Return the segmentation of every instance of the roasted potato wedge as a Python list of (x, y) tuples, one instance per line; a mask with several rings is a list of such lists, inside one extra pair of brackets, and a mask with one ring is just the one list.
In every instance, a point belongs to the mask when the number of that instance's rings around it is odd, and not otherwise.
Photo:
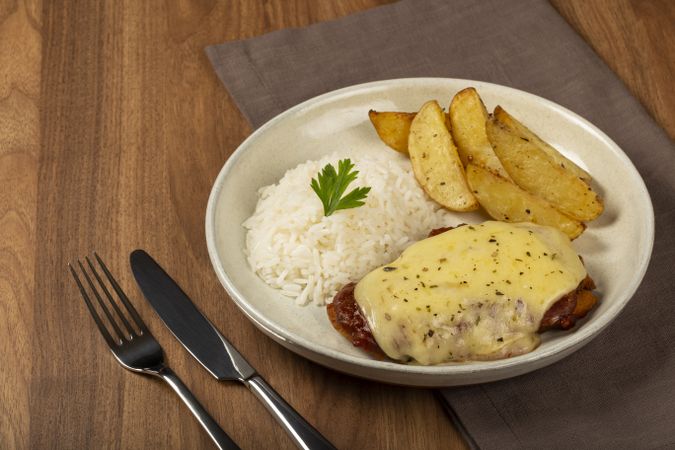
[(569, 171), (559, 165), (538, 145), (522, 134), (493, 117), (488, 120), (486, 129), (489, 140), (495, 152), (506, 170), (517, 185), (534, 195), (538, 196), (547, 201), (560, 211), (574, 219), (581, 221), (589, 221), (594, 219), (602, 213), (604, 207), (601, 199), (588, 184)]
[(551, 226), (559, 229), (573, 239), (579, 236), (585, 230), (585, 225), (563, 214), (544, 200), (527, 192), (512, 182), (501, 177), (478, 165), (469, 163), (466, 169), (467, 181), (473, 193), (478, 200), (480, 204), (491, 217), (497, 220), (509, 222), (531, 222), (541, 225)]
[[(412, 121), (417, 113), (401, 112), (392, 112), (390, 111), (380, 112), (371, 109), (368, 114), (371, 121), (379, 137), (387, 146), (404, 154), (408, 154), (408, 140), (410, 125)], [(449, 114), (445, 113), (445, 121), (448, 131), (451, 127)]]
[(471, 192), (467, 184), (463, 167), (450, 133), (447, 128), (443, 111), (436, 100), (425, 103), (412, 121), (408, 143), (408, 150), (415, 177), (427, 194), (434, 200), (448, 209), (458, 211), (468, 211), (477, 209), (479, 205), (476, 199)]
[(460, 91), (454, 96), (449, 108), (449, 112), (451, 124), (451, 132), (453, 139), (457, 146), (460, 158), (465, 167), (470, 163), (476, 164), (486, 168), (502, 177), (510, 180), (509, 176), (494, 152), (486, 134), (486, 122), (490, 116), (475, 88), (470, 87)]
[(550, 157), (561, 167), (571, 172), (576, 176), (589, 183), (591, 182), (591, 175), (564, 156), (557, 150), (539, 137), (498, 105), (494, 110), (493, 114), (496, 120), (514, 130), (534, 144), (536, 145)]
[(406, 154), (408, 153), (408, 137), (411, 124), (416, 113), (398, 112), (378, 112), (371, 109), (368, 114), (369, 118), (381, 140), (387, 145), (393, 149)]

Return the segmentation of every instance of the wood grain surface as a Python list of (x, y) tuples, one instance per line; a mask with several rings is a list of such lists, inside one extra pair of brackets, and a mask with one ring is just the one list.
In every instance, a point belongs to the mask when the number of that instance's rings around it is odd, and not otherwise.
[[(464, 448), (464, 444), (430, 390), (389, 386), (351, 378), (314, 365), (274, 343), (251, 325), (227, 298), (209, 264), (202, 222), (210, 187), (226, 158), (251, 131), (212, 71), (202, 50), (206, 45), (336, 18), (387, 2), (375, 0), (317, 1), (262, 0), (217, 2), (208, 0), (156, 1), (53, 2), (36, 0), (1, 1), (0, 6), (0, 337), (0, 448), (209, 448), (210, 442), (180, 401), (162, 382), (124, 371), (110, 355), (93, 324), (66, 269), (66, 262), (95, 250), (104, 257), (166, 351), (168, 361), (228, 433), (245, 449), (293, 448), (287, 436), (253, 396), (240, 385), (216, 382), (181, 348), (142, 299), (128, 268), (129, 251), (142, 246), (156, 257), (269, 382), (340, 449)], [(674, 44), (675, 3), (667, 0), (554, 0), (554, 5), (619, 75), (670, 135), (675, 137)]]

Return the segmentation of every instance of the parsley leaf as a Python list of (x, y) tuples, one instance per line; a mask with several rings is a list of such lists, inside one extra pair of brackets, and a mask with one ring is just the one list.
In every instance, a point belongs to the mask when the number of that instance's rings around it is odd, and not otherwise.
[(316, 179), (312, 178), (310, 186), (314, 191), (322, 202), (325, 216), (329, 216), (337, 210), (355, 208), (364, 205), (367, 195), (371, 188), (369, 187), (360, 187), (353, 190), (343, 197), (343, 195), (348, 185), (356, 179), (359, 171), (352, 171), (354, 164), (348, 159), (338, 161), (338, 168), (337, 172), (331, 164), (327, 164), (318, 174)]

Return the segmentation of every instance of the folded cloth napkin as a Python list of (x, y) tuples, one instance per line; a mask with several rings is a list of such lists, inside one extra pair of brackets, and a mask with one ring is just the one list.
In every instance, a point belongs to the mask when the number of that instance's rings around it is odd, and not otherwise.
[[(590, 344), (559, 363), (523, 376), (494, 383), (441, 390), (440, 395), (451, 405), (454, 415), (478, 446), (484, 449), (547, 448), (662, 448), (675, 446), (675, 276), (675, 146), (623, 84), (551, 6), (543, 0), (512, 1), (506, 6), (502, 0), (406, 0), (336, 20), (298, 29), (286, 29), (255, 38), (212, 46), (206, 50), (213, 67), (246, 118), (256, 127), (286, 109), (313, 96), (353, 84), (383, 79), (410, 77), (445, 77), (481, 80), (518, 88), (554, 101), (578, 113), (607, 133), (628, 155), (646, 182), (656, 213), (656, 239), (650, 266), (639, 290), (617, 320)], [(631, 264), (631, 261), (607, 261), (612, 264)]]

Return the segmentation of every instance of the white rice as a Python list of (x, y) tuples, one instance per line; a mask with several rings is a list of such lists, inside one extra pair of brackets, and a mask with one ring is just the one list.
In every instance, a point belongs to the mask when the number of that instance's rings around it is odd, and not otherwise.
[[(370, 271), (397, 258), (406, 247), (427, 235), (431, 229), (455, 224), (452, 215), (428, 198), (416, 182), (408, 159), (392, 151), (376, 149), (358, 154), (334, 154), (317, 161), (308, 161), (288, 171), (278, 183), (261, 188), (255, 213), (242, 224), (248, 230), (246, 240), (248, 261), (251, 267), (266, 283), (286, 296), (295, 298), (296, 304), (305, 305), (312, 302), (319, 306), (329, 302), (340, 288), (349, 282), (357, 281)], [(310, 187), (310, 181), (329, 162), (337, 169), (337, 161), (349, 157), (359, 172), (357, 180), (348, 186), (346, 193), (358, 186), (371, 186), (365, 206), (337, 211), (328, 217), (324, 217), (322, 203)]]

